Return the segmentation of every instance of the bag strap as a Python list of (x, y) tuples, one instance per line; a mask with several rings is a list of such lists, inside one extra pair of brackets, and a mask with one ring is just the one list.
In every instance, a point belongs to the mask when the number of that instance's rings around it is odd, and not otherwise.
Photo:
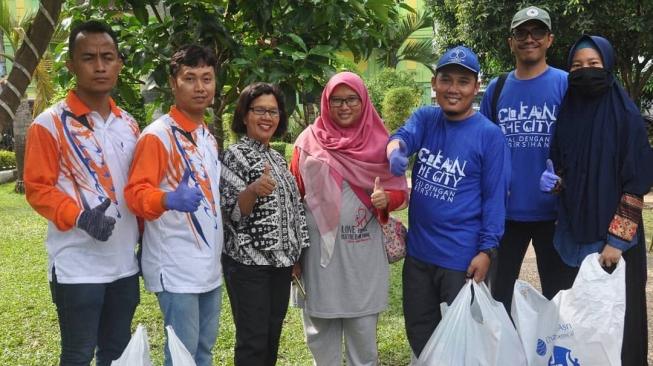
[(494, 91), (492, 96), (491, 107), (492, 116), (491, 120), (498, 124), (497, 117), (497, 106), (499, 98), (507, 78), (508, 73), (503, 73), (499, 75), (499, 76), (495, 85)]

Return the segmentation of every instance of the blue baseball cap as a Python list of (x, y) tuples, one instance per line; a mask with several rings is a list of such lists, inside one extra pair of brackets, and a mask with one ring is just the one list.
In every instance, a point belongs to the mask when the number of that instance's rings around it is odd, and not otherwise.
[(455, 64), (463, 67), (471, 71), (477, 75), (480, 71), (480, 66), (477, 55), (473, 51), (466, 47), (462, 46), (456, 46), (456, 47), (449, 49), (439, 60), (436, 67), (436, 71), (445, 66)]

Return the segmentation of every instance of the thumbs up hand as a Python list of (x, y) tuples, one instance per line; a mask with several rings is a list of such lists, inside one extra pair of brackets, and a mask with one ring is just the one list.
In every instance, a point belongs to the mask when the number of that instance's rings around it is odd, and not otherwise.
[(195, 212), (198, 208), (203, 197), (201, 189), (196, 186), (190, 187), (188, 184), (190, 174), (190, 170), (186, 169), (182, 178), (175, 191), (165, 193), (164, 201), (166, 209), (170, 210), (174, 210), (182, 212)]
[(107, 208), (111, 205), (111, 201), (107, 198), (102, 203), (90, 210), (83, 210), (79, 216), (77, 222), (77, 227), (87, 232), (93, 238), (100, 241), (107, 241), (111, 234), (116, 222), (115, 218), (105, 215)]
[(550, 192), (554, 190), (560, 181), (560, 177), (555, 174), (554, 166), (551, 159), (547, 159), (546, 164), (546, 170), (542, 174), (540, 180), (540, 190), (544, 192)]
[(388, 194), (384, 190), (381, 184), (379, 177), (375, 177), (374, 189), (370, 197), (373, 205), (376, 209), (383, 210), (387, 208), (388, 204)]
[(399, 144), (399, 147), (395, 149), (390, 153), (389, 160), (389, 164), (391, 173), (396, 176), (403, 176), (408, 167), (408, 162), (407, 149), (405, 143), (401, 140), (397, 140)]
[(262, 197), (270, 195), (276, 187), (276, 182), (270, 173), (271, 167), (267, 162), (264, 167), (264, 170), (262, 175), (250, 185), (254, 192), (256, 193), (257, 197)]

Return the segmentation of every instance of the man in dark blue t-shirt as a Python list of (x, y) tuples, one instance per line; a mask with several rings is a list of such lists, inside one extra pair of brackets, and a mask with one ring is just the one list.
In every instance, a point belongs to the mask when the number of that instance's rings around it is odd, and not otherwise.
[(485, 117), (472, 109), (472, 102), (479, 89), (478, 73), (480, 68), (476, 55), (469, 49), (460, 46), (447, 51), (437, 64), (437, 76), (431, 81), (440, 107), (423, 107), (414, 112), (409, 119), (390, 139), (387, 149), (391, 172), (401, 177), (408, 167), (408, 157), (415, 153), (416, 158), (412, 173), (412, 185), (409, 216), (408, 251), (403, 270), (403, 304), (407, 337), (415, 355), (419, 355), (441, 319), (439, 304), (443, 302), (451, 304), (468, 277), (480, 282), (484, 279), (503, 232), (509, 165), (504, 136), (499, 128)]
[(551, 32), (551, 21), (548, 13), (540, 8), (530, 6), (519, 11), (514, 15), (511, 25), (511, 35), (507, 40), (516, 59), (516, 68), (508, 74), (495, 106), (492, 103), (498, 79), (491, 80), (481, 104), (481, 112), (496, 123), (503, 131), (511, 153), (512, 170), (506, 217), (505, 231), (499, 250), (496, 278), (492, 282), (493, 296), (504, 304), (509, 314), (514, 284), (519, 274), (524, 255), (531, 240), (535, 250), (543, 294), (550, 299), (555, 295), (556, 282), (562, 267), (560, 258), (552, 244), (555, 221), (557, 213), (555, 196), (539, 191), (539, 179), (547, 158), (559, 108), (567, 88), (567, 73), (546, 64), (546, 53), (555, 38)]

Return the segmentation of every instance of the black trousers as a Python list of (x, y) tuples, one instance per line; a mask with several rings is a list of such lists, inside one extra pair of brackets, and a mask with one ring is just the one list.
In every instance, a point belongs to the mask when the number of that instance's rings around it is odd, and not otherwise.
[(222, 262), (224, 275), (236, 330), (236, 339), (234, 359), (235, 366), (272, 366), (276, 364), (280, 337), (283, 323), (288, 308), (290, 293), (291, 271), (292, 267), (252, 266), (242, 264), (237, 262), (227, 255), (222, 255)]
[(570, 276), (575, 277), (575, 273), (570, 267), (566, 266), (553, 246), (553, 238), (555, 227), (555, 221), (528, 222), (506, 221), (504, 235), (499, 246), (496, 267), (496, 276), (492, 281), (492, 294), (496, 300), (503, 303), (509, 315), (510, 314), (514, 285), (519, 275), (525, 254), (531, 239), (536, 253), (537, 266), (543, 295), (549, 299), (553, 298), (557, 292), (561, 289), (570, 287), (573, 282), (567, 283)]
[(404, 261), (402, 278), (403, 286), (403, 306), (405, 325), (408, 340), (414, 354), (418, 357), (441, 320), (440, 303), (445, 302), (450, 305), (466, 282), (465, 271), (450, 270), (431, 264), (423, 262), (415, 258), (407, 256)]
[(638, 244), (629, 250), (622, 254), (626, 264), (626, 311), (624, 323), (624, 335), (622, 349), (622, 366), (643, 366), (648, 365), (647, 357), (648, 349), (648, 335), (647, 312), (646, 296), (647, 264), (645, 236), (642, 223), (640, 223), (638, 233)]
[[(638, 229), (638, 244), (621, 255), (626, 263), (625, 285), (626, 293), (626, 310), (624, 322), (624, 332), (621, 357), (623, 366), (648, 366), (647, 358), (648, 348), (648, 332), (646, 298), (646, 290), (647, 270), (645, 236), (641, 223)], [(563, 289), (570, 288), (580, 268), (574, 267), (569, 267), (565, 273), (569, 276), (563, 281), (569, 285)]]

